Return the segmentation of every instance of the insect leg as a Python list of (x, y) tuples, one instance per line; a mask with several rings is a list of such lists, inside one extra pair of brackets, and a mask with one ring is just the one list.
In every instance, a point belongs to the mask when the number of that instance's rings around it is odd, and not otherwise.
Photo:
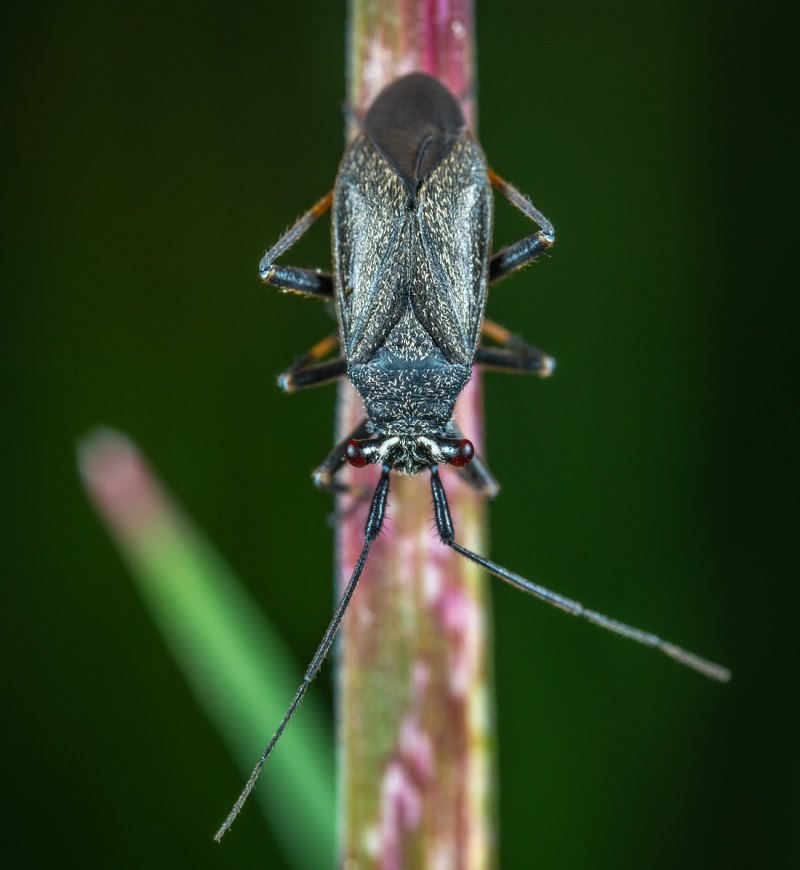
[(323, 461), (312, 473), (312, 479), (315, 487), (328, 492), (350, 492), (353, 488), (345, 484), (338, 483), (333, 479), (344, 465), (345, 461), (345, 454), (348, 443), (352, 440), (361, 440), (369, 435), (368, 422), (365, 418), (347, 437), (333, 447)]
[(500, 579), (572, 615), (580, 617), (594, 624), (650, 647), (654, 647), (676, 661), (720, 682), (727, 682), (731, 676), (730, 671), (658, 637), (588, 609), (581, 604), (530, 581), (478, 554), (458, 544), (455, 540), (454, 528), (448, 502), (437, 468), (434, 464), (431, 468), (431, 485), (437, 529), (443, 542), (461, 555), (477, 564)]
[(327, 384), (333, 382), (346, 374), (347, 364), (345, 360), (341, 358), (336, 359), (312, 365), (292, 367), (277, 377), (278, 386), (284, 391), (290, 393), (305, 388)]
[(331, 191), (300, 217), (291, 228), (284, 233), (275, 245), (264, 254), (260, 262), (259, 271), (262, 281), (283, 291), (329, 299), (333, 297), (333, 279), (329, 273), (304, 268), (275, 265), (274, 261), (299, 240), (318, 218), (327, 212), (331, 206), (333, 195)]
[(381, 477), (375, 490), (366, 523), (364, 545), (354, 570), (319, 646), (306, 671), (304, 677), (278, 727), (268, 743), (248, 779), (243, 790), (226, 819), (215, 834), (214, 838), (218, 843), (234, 821), (250, 794), (265, 763), (284, 731), (303, 698), (310, 684), (318, 673), (331, 647), (340, 624), (349, 604), (365, 565), (372, 544), (379, 533), (384, 520), (389, 487), (389, 467), (384, 465)]
[(346, 361), (340, 358), (324, 362), (320, 362), (333, 351), (338, 348), (338, 333), (334, 331), (315, 345), (305, 354), (297, 359), (283, 372), (277, 378), (278, 387), (286, 392), (293, 392), (300, 389), (332, 382), (346, 373)]
[(489, 268), (489, 276), (490, 284), (521, 268), (534, 260), (551, 247), (555, 241), (555, 233), (552, 225), (523, 194), (491, 170), (489, 170), (489, 179), (492, 186), (506, 197), (509, 202), (540, 227), (540, 231), (525, 238), (503, 249), (491, 257)]
[[(501, 487), (483, 459), (476, 453), (467, 466), (453, 468), (464, 481), (483, 496), (489, 499), (494, 499), (499, 493)], [(454, 438), (463, 439), (465, 435), (452, 420), (448, 431)]]
[(550, 376), (555, 369), (555, 359), (524, 341), (523, 339), (493, 321), (484, 320), (482, 327), (482, 336), (489, 338), (504, 346), (500, 348), (482, 346), (477, 349), (474, 363), (499, 371), (534, 374), (544, 378)]

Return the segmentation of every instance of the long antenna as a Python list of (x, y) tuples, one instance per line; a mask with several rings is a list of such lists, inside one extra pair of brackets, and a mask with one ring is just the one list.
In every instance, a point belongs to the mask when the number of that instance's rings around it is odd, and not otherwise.
[(594, 624), (647, 646), (655, 648), (676, 661), (720, 682), (728, 682), (732, 676), (729, 670), (650, 633), (643, 631), (584, 607), (581, 603), (565, 597), (527, 579), (458, 544), (455, 540), (454, 528), (445, 491), (438, 472), (438, 468), (435, 464), (431, 469), (431, 485), (437, 528), (443, 542), (461, 555), (479, 565), (502, 580), (570, 614), (584, 619)]
[(219, 842), (235, 820), (248, 798), (265, 763), (301, 702), (309, 686), (319, 671), (331, 647), (342, 619), (348, 607), (366, 563), (371, 546), (381, 529), (384, 519), (389, 487), (389, 466), (384, 465), (381, 477), (375, 489), (365, 527), (365, 542), (355, 568), (328, 627), (295, 695), (285, 714), (250, 775), (242, 791), (225, 820), (214, 835), (214, 840)]

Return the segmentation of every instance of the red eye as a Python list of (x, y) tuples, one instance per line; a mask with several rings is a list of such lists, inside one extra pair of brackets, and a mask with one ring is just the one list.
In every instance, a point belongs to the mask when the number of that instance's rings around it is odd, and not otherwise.
[(470, 440), (462, 439), (455, 446), (452, 455), (448, 460), (448, 464), (458, 467), (466, 466), (472, 459), (474, 455), (474, 447)]
[(365, 467), (368, 461), (366, 452), (357, 440), (350, 440), (346, 447), (345, 454), (346, 461), (353, 467), (361, 468)]

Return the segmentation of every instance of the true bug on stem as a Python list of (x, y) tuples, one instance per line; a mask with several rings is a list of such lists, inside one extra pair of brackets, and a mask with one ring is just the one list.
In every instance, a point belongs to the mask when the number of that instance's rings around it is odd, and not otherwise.
[[(260, 260), (261, 280), (283, 291), (334, 301), (339, 329), (314, 347), (277, 378), (281, 389), (290, 392), (347, 377), (362, 398), (367, 415), (357, 428), (330, 452), (313, 474), (314, 485), (334, 492), (344, 488), (335, 478), (345, 464), (358, 468), (377, 463), (382, 470), (370, 504), (360, 556), (322, 640), (289, 707), (215, 839), (221, 839), (246, 801), (262, 768), (327, 655), (384, 520), (391, 472), (409, 475), (429, 471), (436, 528), (443, 543), (506, 582), (569, 613), (658, 650), (708, 677), (725, 682), (730, 671), (649, 633), (614, 620), (539, 585), (458, 544), (439, 465), (451, 465), (472, 486), (489, 498), (499, 490), (488, 468), (453, 420), (453, 408), (475, 365), (547, 378), (554, 371), (554, 359), (484, 317), (488, 286), (545, 254), (555, 241), (554, 227), (523, 195), (488, 168), (480, 146), (469, 132), (458, 101), (439, 81), (419, 72), (390, 83), (376, 98), (342, 159), (334, 188), (296, 222)], [(333, 274), (275, 264), (277, 260), (330, 208), (333, 216)], [(492, 189), (497, 190), (538, 227), (536, 232), (492, 255)]]

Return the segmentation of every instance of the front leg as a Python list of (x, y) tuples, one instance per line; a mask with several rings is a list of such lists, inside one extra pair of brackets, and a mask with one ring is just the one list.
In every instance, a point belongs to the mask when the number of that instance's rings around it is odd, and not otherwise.
[(324, 491), (336, 493), (349, 493), (358, 492), (359, 488), (336, 482), (335, 477), (344, 466), (346, 449), (351, 440), (362, 440), (370, 435), (368, 420), (364, 419), (351, 433), (333, 448), (318, 467), (312, 472), (312, 480), (315, 487)]
[(296, 293), (300, 295), (331, 299), (333, 295), (333, 278), (329, 273), (297, 267), (275, 265), (274, 261), (299, 240), (318, 218), (330, 209), (334, 193), (331, 191), (300, 217), (288, 231), (284, 233), (275, 245), (264, 254), (260, 262), (259, 270), (262, 281), (283, 291)]
[[(500, 485), (483, 459), (476, 452), (471, 461), (466, 466), (453, 468), (458, 474), (460, 478), (474, 490), (487, 499), (493, 499), (500, 493)], [(463, 439), (464, 435), (456, 423), (452, 420), (448, 428), (448, 433), (452, 438)]]

